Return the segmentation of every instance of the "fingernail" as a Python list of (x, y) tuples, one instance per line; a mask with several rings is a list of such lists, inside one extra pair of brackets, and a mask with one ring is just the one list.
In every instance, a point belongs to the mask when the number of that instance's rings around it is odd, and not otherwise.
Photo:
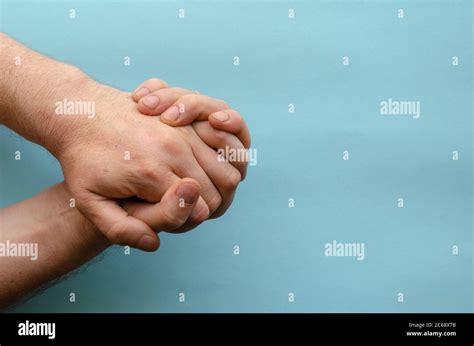
[(177, 106), (172, 106), (164, 112), (161, 116), (169, 121), (174, 121), (178, 119), (179, 115), (179, 110)]
[(221, 111), (222, 112), (217, 112), (212, 115), (214, 118), (222, 122), (227, 121), (229, 118), (229, 114)]
[(145, 87), (142, 87), (138, 89), (133, 93), (135, 93), (135, 97), (136, 96), (139, 98), (141, 98), (149, 94), (150, 92), (150, 90), (149, 89)]
[(145, 106), (150, 109), (153, 109), (157, 107), (160, 101), (159, 97), (155, 95), (152, 95), (145, 97), (142, 101)]
[(140, 239), (138, 243), (138, 248), (142, 249), (140, 250), (151, 251), (155, 250), (156, 246), (156, 239), (148, 235), (143, 235)]
[(192, 204), (198, 199), (199, 195), (200, 194), (196, 193), (196, 188), (193, 186), (189, 186), (192, 184), (183, 184), (178, 187), (178, 188), (176, 192), (177, 195), (180, 200), (182, 199), (184, 200), (186, 204)]

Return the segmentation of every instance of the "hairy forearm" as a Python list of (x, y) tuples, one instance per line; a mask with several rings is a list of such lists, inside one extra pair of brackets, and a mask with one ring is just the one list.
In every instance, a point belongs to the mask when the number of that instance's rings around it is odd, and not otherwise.
[[(0, 308), (6, 307), (46, 283), (67, 273), (83, 264), (103, 251), (109, 246), (109, 242), (80, 213), (77, 209), (71, 206), (70, 195), (64, 183), (53, 186), (33, 197), (1, 210), (0, 211)], [(14, 252), (22, 247), (23, 251)]]
[(87, 125), (88, 119), (77, 117), (68, 117), (55, 112), (55, 105), (65, 99), (81, 99), (81, 91), (97, 84), (85, 74), (75, 67), (53, 60), (33, 51), (17, 42), (4, 34), (0, 33), (0, 123), (8, 127), (27, 139), (43, 146), (56, 156), (59, 150), (64, 146), (64, 142), (74, 135), (75, 127)]

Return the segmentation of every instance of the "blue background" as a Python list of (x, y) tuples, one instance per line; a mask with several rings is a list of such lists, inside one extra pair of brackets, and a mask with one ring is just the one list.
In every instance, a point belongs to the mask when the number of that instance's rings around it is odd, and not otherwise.
[[(242, 113), (249, 125), (258, 161), (239, 188), (234, 204), (224, 217), (207, 223), (185, 235), (163, 234), (161, 250), (150, 255), (133, 250), (128, 257), (120, 246), (111, 249), (88, 266), (11, 311), (158, 312), (473, 312), (473, 259), (472, 43), (472, 1), (176, 1), (2, 1), (2, 31), (43, 54), (77, 65), (94, 78), (121, 89), (131, 90), (143, 80), (155, 76), (168, 82), (224, 99)], [(24, 140), (3, 127), (0, 131), (1, 170), (0, 207), (13, 204), (63, 179), (58, 163), (45, 150)], [(421, 118), (380, 115), (379, 103), (388, 99), (421, 101)], [(331, 241), (365, 243), (365, 259), (324, 257), (324, 245)], [(22, 151), (22, 161), (14, 161), (14, 151)], [(295, 19), (288, 19), (288, 8), (296, 9)], [(77, 302), (69, 303), (69, 292), (76, 292)], [(187, 295), (184, 304), (177, 301), (180, 291)], [(131, 66), (123, 66), (124, 56), (131, 56)], [(405, 208), (397, 208), (397, 198), (404, 198)], [(177, 18), (180, 8), (185, 8), (186, 18)], [(351, 58), (349, 66), (343, 66), (343, 55)], [(69, 18), (69, 9), (76, 9), (76, 19)], [(459, 56), (459, 66), (452, 65), (452, 56)], [(459, 161), (451, 160), (454, 150), (459, 151)], [(404, 303), (397, 302), (397, 293), (404, 293)], [(240, 66), (233, 66), (234, 56), (240, 56)], [(350, 160), (343, 161), (344, 150), (350, 151)], [(295, 302), (288, 302), (289, 291), (295, 294)], [(405, 18), (397, 18), (399, 8), (404, 9)], [(288, 113), (289, 103), (295, 104), (295, 113)], [(295, 207), (288, 208), (289, 197), (295, 200)], [(240, 246), (240, 255), (234, 255), (233, 246)], [(451, 253), (454, 245), (459, 246), (459, 255)]]

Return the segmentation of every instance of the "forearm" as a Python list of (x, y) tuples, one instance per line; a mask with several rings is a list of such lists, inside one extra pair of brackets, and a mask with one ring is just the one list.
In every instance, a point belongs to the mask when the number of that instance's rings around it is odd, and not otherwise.
[(56, 104), (66, 98), (77, 99), (81, 97), (81, 90), (95, 83), (77, 68), (48, 58), (18, 43), (4, 34), (0, 33), (0, 123), (10, 128), (27, 139), (43, 146), (55, 155), (65, 140), (73, 134), (75, 127), (84, 125), (89, 119), (77, 117), (68, 117), (55, 112)]
[[(44, 284), (69, 272), (96, 256), (109, 246), (109, 242), (75, 208), (70, 206), (70, 196), (63, 182), (53, 186), (33, 197), (1, 210), (0, 211), (0, 308), (3, 308), (26, 295)], [(15, 254), (14, 250), (23, 247), (23, 252)], [(17, 256), (21, 254), (31, 256)], [(35, 246), (37, 251), (35, 256)]]

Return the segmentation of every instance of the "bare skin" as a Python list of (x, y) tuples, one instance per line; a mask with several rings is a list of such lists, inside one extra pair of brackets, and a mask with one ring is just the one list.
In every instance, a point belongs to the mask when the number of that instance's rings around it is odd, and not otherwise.
[[(32, 292), (42, 285), (71, 271), (93, 258), (112, 245), (102, 233), (75, 208), (70, 206), (71, 195), (64, 183), (52, 186), (35, 196), (0, 210), (0, 217), (1, 223), (0, 242), (5, 244), (7, 240), (11, 243), (20, 244), (33, 243), (38, 245), (38, 255), (36, 261), (28, 257), (1, 257), (0, 264), (0, 308), (4, 308)], [(143, 213), (139, 216), (145, 221), (162, 230), (170, 230), (186, 220), (192, 212), (199, 195), (199, 189), (191, 179), (183, 179), (169, 189), (159, 203), (153, 205), (153, 213)], [(191, 203), (179, 204), (179, 188), (191, 184), (189, 197)], [(132, 216), (141, 209), (133, 202), (129, 202), (125, 208)], [(174, 224), (165, 218), (159, 217), (165, 214), (174, 215)]]
[[(38, 244), (39, 254), (37, 261), (19, 257), (2, 257), (0, 264), (0, 307), (4, 307), (19, 299), (43, 284), (72, 270), (89, 260), (113, 244), (129, 245), (147, 251), (157, 250), (159, 243), (158, 231), (181, 232), (189, 230), (208, 218), (222, 215), (231, 203), (237, 186), (246, 173), (247, 163), (219, 161), (215, 150), (226, 147), (237, 149), (250, 145), (248, 129), (238, 113), (230, 109), (225, 102), (177, 88), (169, 88), (165, 82), (155, 79), (146, 81), (137, 90), (149, 87), (149, 92), (160, 96), (161, 108), (154, 107), (145, 115), (139, 112), (143, 101), (138, 92), (129, 94), (95, 82), (75, 67), (52, 60), (32, 51), (0, 33), (0, 122), (26, 138), (46, 148), (60, 161), (66, 181), (49, 188), (38, 195), (0, 211), (0, 242)], [(86, 101), (94, 103), (98, 115), (92, 118), (76, 115), (72, 117), (55, 113), (55, 104), (66, 99), (70, 101)], [(159, 109), (166, 113), (177, 104), (185, 106), (185, 112), (178, 114), (178, 119), (168, 125), (158, 117), (150, 117), (146, 115), (160, 115)]]
[[(137, 108), (140, 112), (146, 115), (161, 115), (161, 121), (172, 126), (183, 126), (191, 124), (195, 131), (206, 144), (215, 149), (222, 149), (226, 147), (237, 149), (248, 149), (250, 145), (250, 135), (247, 126), (238, 112), (229, 108), (225, 102), (181, 88), (169, 88), (166, 82), (155, 78), (146, 81), (140, 85), (132, 95), (133, 99), (138, 103)], [(247, 170), (247, 162), (235, 161), (231, 163), (240, 173), (242, 181), (245, 177)], [(220, 217), (229, 206), (233, 196), (223, 199), (229, 203), (223, 203), (211, 217)], [(173, 120), (165, 118), (173, 109), (178, 112)], [(227, 197), (228, 191), (220, 190), (221, 195)], [(152, 101), (147, 101), (150, 97)]]
[[(113, 243), (132, 246), (147, 251), (154, 251), (159, 245), (159, 240), (152, 227), (139, 218), (126, 214), (118, 200), (137, 197), (151, 204), (158, 202), (170, 186), (181, 178), (190, 177), (200, 186), (201, 196), (187, 222), (181, 226), (184, 230), (194, 227), (212, 214), (223, 204), (225, 209), (229, 206), (241, 177), (240, 171), (227, 162), (220, 162), (215, 151), (206, 145), (190, 126), (173, 128), (151, 117), (142, 116), (137, 112), (129, 94), (95, 82), (75, 68), (46, 58), (2, 35), (0, 42), (2, 50), (0, 57), (2, 66), (6, 66), (0, 77), (0, 122), (26, 138), (45, 147), (60, 161), (68, 187), (76, 201), (77, 208)], [(96, 118), (59, 116), (53, 112), (55, 103), (63, 99), (95, 102), (97, 113)], [(20, 55), (24, 63), (18, 67), (11, 63)], [(152, 207), (144, 203), (140, 209), (145, 210)], [(130, 160), (123, 159), (128, 153)]]

